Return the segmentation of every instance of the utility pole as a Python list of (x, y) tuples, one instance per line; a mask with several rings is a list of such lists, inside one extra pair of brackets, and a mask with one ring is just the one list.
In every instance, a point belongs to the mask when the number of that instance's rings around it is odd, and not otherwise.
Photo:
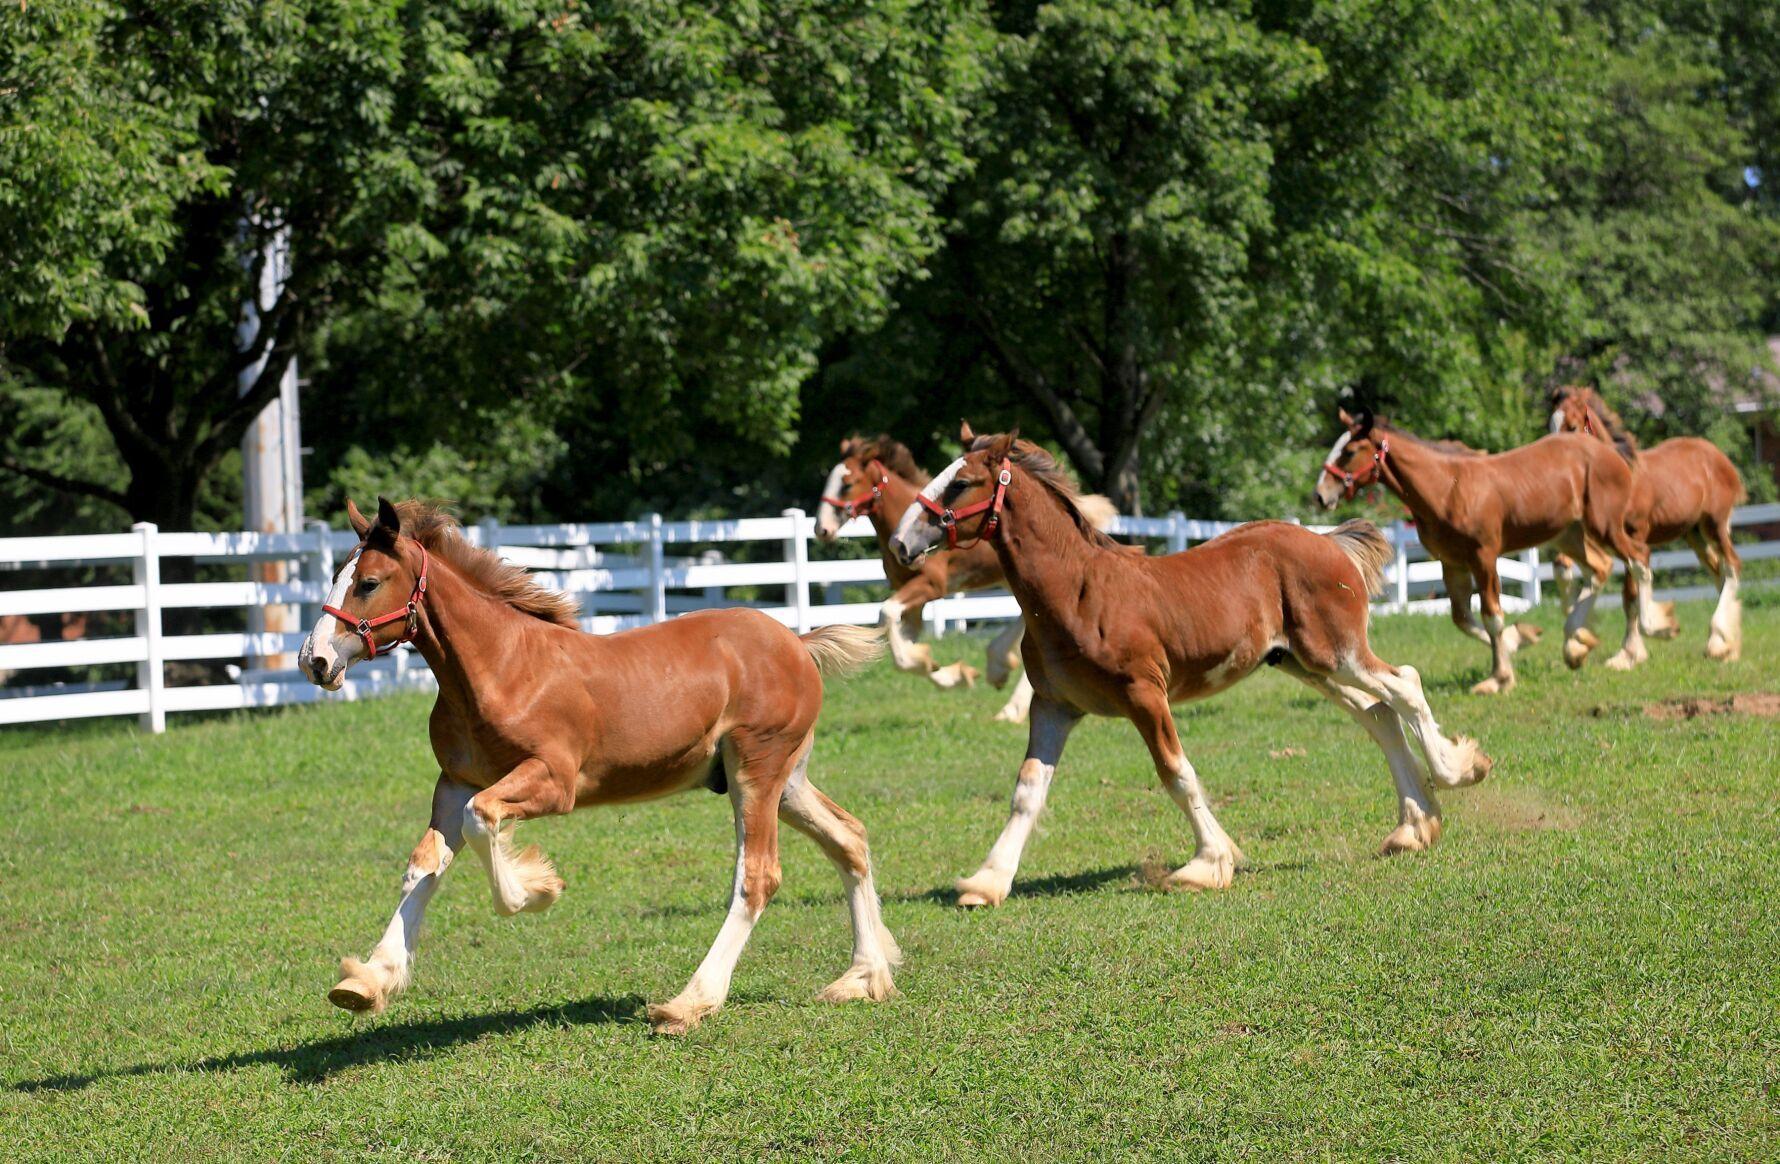
[[(297, 362), (293, 354), (285, 365), (278, 396), (265, 407), (244, 436), (241, 448), (243, 462), (245, 529), (268, 533), (296, 533), (303, 529), (303, 511)], [(236, 335), (239, 349), (251, 347), (258, 334), (262, 314), (275, 306), (291, 273), (289, 229), (280, 227), (260, 251), (258, 286), (244, 303)], [(249, 633), (289, 633), (299, 630), (299, 607), (282, 604), (249, 608)], [(292, 577), (288, 562), (280, 560), (257, 561), (250, 567), (253, 580), (281, 585)], [(294, 653), (283, 651), (248, 657), (247, 668), (281, 671), (295, 668)], [(270, 344), (258, 360), (239, 375), (237, 388), (243, 396), (251, 389), (273, 355)], [(251, 275), (256, 258), (248, 256), (248, 270)]]

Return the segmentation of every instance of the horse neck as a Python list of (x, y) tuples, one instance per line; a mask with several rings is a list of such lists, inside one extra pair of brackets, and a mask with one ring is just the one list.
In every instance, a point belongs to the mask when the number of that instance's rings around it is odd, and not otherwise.
[(1028, 614), (1058, 616), (1079, 602), (1082, 576), (1091, 557), (1100, 552), (1083, 534), (1061, 500), (1042, 483), (1015, 465), (994, 543), (1006, 582)]
[(1400, 436), (1386, 455), (1382, 479), (1387, 488), (1397, 495), (1419, 519), (1444, 516), (1443, 499), (1458, 470), (1458, 462), (1475, 458), (1460, 457)]
[(420, 607), (419, 630), (414, 643), (438, 681), (441, 699), (462, 709), (475, 705), (477, 690), (488, 690), (494, 679), (495, 660), (502, 654), (490, 648), (512, 640), (521, 621), (536, 621), (474, 585), (440, 554), (432, 556), (426, 596)]

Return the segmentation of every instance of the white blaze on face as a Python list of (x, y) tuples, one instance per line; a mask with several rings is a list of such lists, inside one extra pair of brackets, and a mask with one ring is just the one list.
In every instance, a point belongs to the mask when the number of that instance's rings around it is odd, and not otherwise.
[[(299, 666), (305, 676), (314, 681), (313, 664), (318, 661), (325, 665), (323, 674), (328, 678), (321, 685), (330, 690), (337, 690), (343, 681), (344, 670), (354, 659), (341, 650), (340, 641), (345, 638), (358, 642), (342, 621), (330, 614), (323, 613), (302, 646), (299, 656)], [(356, 554), (341, 568), (327, 599), (327, 605), (341, 608), (350, 594), (355, 577), (357, 558)]]
[(827, 478), (822, 493), (822, 499), (818, 506), (816, 527), (818, 532), (826, 536), (837, 533), (842, 523), (840, 511), (825, 499), (831, 497), (839, 497), (847, 469), (845, 461), (834, 466)]
[(1553, 411), (1550, 420), (1550, 433), (1555, 434), (1562, 432), (1564, 428), (1564, 416), (1562, 408)]
[[(1320, 467), (1314, 492), (1319, 501), (1331, 506), (1339, 499), (1342, 488), (1342, 481)], [(1338, 466), (1342, 455), (1353, 438), (1352, 431), (1343, 431), (1334, 443), (1325, 461), (1325, 466)]]
[[(898, 523), (896, 536), (913, 556), (930, 548), (938, 539), (938, 526), (922, 522), (928, 511), (917, 502), (907, 507)], [(936, 502), (941, 499), (954, 478), (964, 465), (965, 459), (961, 457), (950, 464), (921, 490), (921, 495)]]

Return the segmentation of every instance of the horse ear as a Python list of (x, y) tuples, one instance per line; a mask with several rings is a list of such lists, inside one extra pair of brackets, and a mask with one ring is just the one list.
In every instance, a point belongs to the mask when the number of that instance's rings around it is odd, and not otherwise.
[(1348, 420), (1350, 431), (1357, 437), (1362, 437), (1371, 432), (1375, 422), (1375, 418), (1369, 409), (1361, 407)]
[(963, 447), (968, 451), (972, 445), (976, 438), (976, 434), (967, 420), (962, 420), (960, 428), (960, 440)]
[(1011, 457), (1017, 437), (1017, 428), (1008, 432), (996, 435), (988, 439), (986, 460), (992, 464)]
[(362, 539), (370, 527), (370, 522), (358, 509), (353, 501), (348, 497), (346, 504), (348, 520), (355, 533)]
[(379, 503), (378, 526), (393, 534), (399, 534), (401, 530), (401, 522), (399, 512), (386, 498), (379, 496)]
[(1338, 419), (1343, 427), (1351, 429), (1354, 423), (1354, 419), (1350, 413), (1342, 406), (1338, 406)]

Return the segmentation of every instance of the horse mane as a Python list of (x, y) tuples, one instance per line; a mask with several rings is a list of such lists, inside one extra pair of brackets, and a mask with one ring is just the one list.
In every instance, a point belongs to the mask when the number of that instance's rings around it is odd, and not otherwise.
[(1455, 439), (1437, 439), (1427, 438), (1408, 431), (1381, 418), (1374, 421), (1374, 427), (1385, 430), (1391, 437), (1407, 441), (1414, 444), (1437, 451), (1454, 455), (1473, 457), (1482, 457), (1490, 455), (1487, 451), (1477, 449)]
[(857, 455), (862, 461), (879, 460), (891, 472), (918, 486), (926, 485), (932, 478), (916, 461), (907, 447), (887, 434), (880, 433), (872, 437), (854, 437), (850, 443), (849, 455)]
[(565, 594), (544, 588), (523, 568), (504, 562), (491, 550), (471, 545), (461, 535), (461, 525), (456, 518), (433, 503), (412, 499), (395, 504), (403, 532), (451, 565), (477, 587), (524, 614), (571, 629), (579, 629), (577, 601)]
[(1563, 385), (1552, 390), (1551, 405), (1554, 410), (1570, 398), (1579, 399), (1600, 425), (1618, 452), (1628, 463), (1635, 462), (1639, 452), (1638, 442), (1621, 417), (1591, 385)]
[[(1091, 544), (1123, 552), (1131, 549), (1096, 526), (1092, 517), (1084, 510), (1084, 498), (1072, 476), (1050, 453), (1029, 441), (1016, 438), (1008, 459), (1025, 470), (1058, 498), (1078, 528)], [(992, 438), (980, 436), (973, 442), (971, 451), (981, 448)]]

